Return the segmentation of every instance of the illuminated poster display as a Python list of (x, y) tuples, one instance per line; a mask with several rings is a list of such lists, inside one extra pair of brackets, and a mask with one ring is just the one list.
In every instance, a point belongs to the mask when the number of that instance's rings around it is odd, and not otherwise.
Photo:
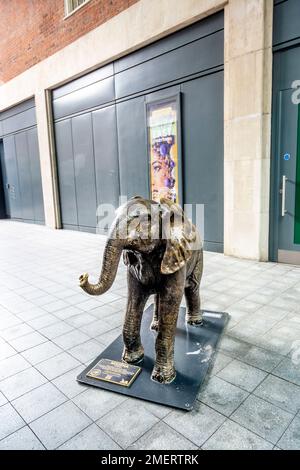
[(163, 197), (178, 203), (180, 198), (179, 195), (179, 134), (178, 123), (179, 113), (178, 98), (174, 97), (160, 102), (147, 103), (148, 146), (150, 167), (150, 185), (151, 199), (158, 201)]

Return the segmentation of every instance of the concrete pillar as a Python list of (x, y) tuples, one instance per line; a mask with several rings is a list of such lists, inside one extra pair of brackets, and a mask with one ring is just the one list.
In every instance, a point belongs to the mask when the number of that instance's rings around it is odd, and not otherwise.
[(45, 216), (45, 221), (46, 225), (52, 228), (60, 228), (59, 207), (59, 202), (57, 188), (56, 165), (52, 134), (52, 121), (50, 113), (48, 91), (43, 89), (38, 89), (35, 94), (36, 114), (41, 168), (41, 173), (43, 192)]
[(224, 233), (225, 255), (262, 260), (268, 260), (269, 202), (271, 95), (272, 83), (272, 26), (273, 2), (269, 0), (230, 0), (225, 9), (225, 107), (224, 169), (225, 173), (224, 196), (224, 218), (225, 222)]

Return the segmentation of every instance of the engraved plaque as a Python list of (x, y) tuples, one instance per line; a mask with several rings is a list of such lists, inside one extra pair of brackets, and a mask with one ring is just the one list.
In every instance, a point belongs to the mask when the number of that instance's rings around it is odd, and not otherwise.
[(91, 378), (108, 382), (127, 387), (131, 385), (141, 371), (140, 367), (125, 363), (108, 359), (102, 358), (86, 375)]

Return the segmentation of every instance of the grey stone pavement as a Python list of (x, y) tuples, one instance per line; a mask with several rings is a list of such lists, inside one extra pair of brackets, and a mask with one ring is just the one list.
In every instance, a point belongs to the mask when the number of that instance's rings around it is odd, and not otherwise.
[(300, 267), (240, 260), (213, 253), (205, 253), (205, 267), (202, 288), (202, 308), (229, 312), (231, 319), (216, 356), (214, 365), (198, 398), (195, 410), (187, 413), (129, 398), (102, 390), (86, 387), (77, 383), (75, 377), (120, 333), (126, 298), (125, 268), (121, 262), (116, 280), (111, 290), (103, 296), (95, 298), (89, 297), (78, 288), (78, 275), (85, 271), (96, 277), (99, 273), (102, 252), (105, 241), (103, 237), (81, 232), (54, 231), (45, 227), (0, 220), (0, 449), (165, 449), (169, 450), (210, 449), (300, 449)]

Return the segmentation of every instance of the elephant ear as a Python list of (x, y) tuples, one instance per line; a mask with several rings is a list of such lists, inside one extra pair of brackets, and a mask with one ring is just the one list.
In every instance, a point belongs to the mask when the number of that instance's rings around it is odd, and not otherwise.
[(192, 255), (193, 244), (196, 239), (196, 233), (195, 228), (186, 216), (180, 206), (166, 199), (162, 199), (160, 202), (162, 211), (162, 232), (163, 236), (166, 240), (166, 249), (161, 264), (161, 274), (170, 274), (174, 273), (183, 267)]

